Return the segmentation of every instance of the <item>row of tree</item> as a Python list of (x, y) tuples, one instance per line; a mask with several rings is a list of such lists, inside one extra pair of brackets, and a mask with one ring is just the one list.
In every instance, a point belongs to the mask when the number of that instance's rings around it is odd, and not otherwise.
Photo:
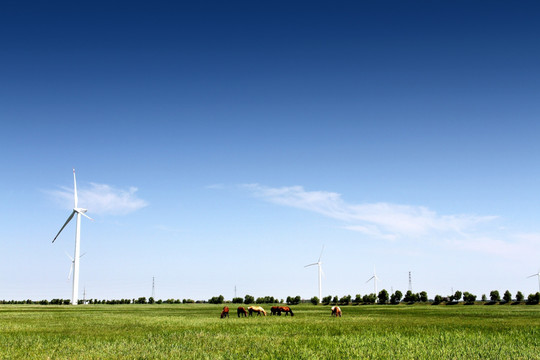
[[(259, 297), (255, 299), (256, 298), (248, 294), (244, 298), (240, 297), (236, 297), (232, 299), (232, 303), (237, 304), (247, 304), (245, 305), (254, 304), (265, 304), (284, 303), (284, 299), (279, 299), (272, 296)], [(302, 301), (300, 296), (296, 296), (294, 297), (288, 296), (286, 300), (287, 304), (292, 305), (297, 305)], [(219, 295), (218, 297), (213, 297), (207, 301), (208, 303), (217, 304), (221, 304), (225, 302), (223, 296)]]
[[(116, 299), (110, 300), (102, 299), (104, 300), (97, 299), (79, 300), (80, 305), (83, 303), (88, 304), (106, 304), (110, 305), (123, 304), (160, 304), (165, 303), (169, 304), (192, 303), (205, 303), (205, 301), (196, 301), (189, 299), (184, 299), (182, 300), (178, 299), (156, 300), (152, 297), (148, 298), (144, 297), (141, 297), (137, 299)], [(0, 300), (0, 304), (18, 304), (47, 305), (70, 305), (72, 300), (66, 299), (60, 299), (44, 300), (34, 301), (29, 299), (27, 300)]]
[[(404, 295), (398, 290), (390, 295), (387, 291), (383, 289), (377, 295), (373, 293), (364, 295), (357, 294), (354, 299), (349, 295), (338, 298), (338, 296), (327, 296), (322, 299), (321, 303), (324, 305), (347, 305), (351, 304), (355, 305), (366, 304), (398, 304), (402, 302), (410, 303), (425, 302), (429, 301), (427, 293), (423, 291), (419, 293), (414, 293), (410, 290)], [(468, 292), (457, 291), (452, 295), (444, 297), (440, 295), (436, 295), (432, 302), (435, 305), (442, 303), (452, 304), (458, 302), (463, 298), (464, 304), (475, 304), (477, 296)], [(489, 303), (510, 303), (514, 300), (511, 293), (507, 290), (502, 296), (502, 300), (498, 290), (494, 290), (490, 292), (490, 298)], [(540, 291), (535, 294), (530, 294), (525, 302), (528, 304), (536, 304), (540, 303)], [(521, 291), (518, 291), (515, 297), (515, 303), (521, 303), (525, 301), (525, 298)], [(315, 305), (319, 303), (318, 297), (314, 297), (309, 301)], [(487, 296), (482, 294), (482, 302), (488, 302)]]
[[(326, 296), (321, 300), (317, 297), (310, 298), (310, 302), (316, 306), (320, 302), (324, 305), (347, 305), (351, 304), (355, 305), (366, 304), (398, 304), (402, 302), (409, 303), (423, 302), (424, 303), (430, 301), (426, 292), (414, 293), (409, 290), (404, 294), (398, 290), (391, 294), (383, 289), (377, 294), (367, 294), (362, 296), (358, 293), (353, 299), (350, 294), (342, 297), (334, 296)], [(522, 292), (518, 291), (513, 299), (509, 290), (504, 292), (502, 299), (498, 290), (492, 290), (489, 295), (489, 302), (487, 297), (484, 293), (481, 298), (482, 302), (490, 304), (516, 302), (514, 303), (540, 304), (540, 291), (534, 294), (530, 294), (526, 299)], [(156, 300), (152, 297), (148, 298), (144, 297), (140, 297), (136, 299), (104, 300), (95, 299), (85, 300), (83, 301), (88, 304), (156, 304), (205, 303), (206, 301), (187, 299), (180, 300), (178, 299)], [(462, 300), (466, 304), (474, 304), (477, 300), (477, 296), (468, 292), (456, 291), (453, 295), (447, 296), (436, 295), (432, 300), (432, 304), (437, 305), (442, 303), (451, 304), (455, 304)], [(239, 304), (265, 304), (284, 303), (284, 300), (269, 296), (255, 298), (247, 294), (244, 298), (236, 297), (232, 299), (232, 303)], [(26, 300), (19, 301), (17, 300), (1, 300), (0, 304), (29, 304), (52, 305), (69, 305), (72, 301), (65, 299), (39, 300), (38, 301)], [(289, 305), (296, 305), (307, 301), (302, 300), (300, 296), (288, 296), (285, 302)], [(223, 296), (219, 295), (208, 300), (207, 302), (213, 304), (222, 304), (226, 302)]]

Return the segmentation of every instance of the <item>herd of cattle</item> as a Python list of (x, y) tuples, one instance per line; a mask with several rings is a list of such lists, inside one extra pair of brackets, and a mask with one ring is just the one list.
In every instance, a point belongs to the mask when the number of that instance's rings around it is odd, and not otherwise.
[[(267, 315), (266, 311), (260, 306), (250, 306), (247, 310), (241, 306), (237, 308), (237, 317), (243, 317), (252, 316), (255, 312), (259, 317), (262, 313), (265, 317)], [(289, 315), (294, 316), (294, 314), (291, 308), (287, 306), (272, 306), (271, 309), (271, 314), (281, 316), (282, 313), (285, 313), (285, 316)], [(341, 317), (342, 313), (341, 309), (337, 306), (333, 306), (331, 309), (331, 316)], [(226, 305), (221, 313), (221, 318), (229, 317), (229, 307)]]

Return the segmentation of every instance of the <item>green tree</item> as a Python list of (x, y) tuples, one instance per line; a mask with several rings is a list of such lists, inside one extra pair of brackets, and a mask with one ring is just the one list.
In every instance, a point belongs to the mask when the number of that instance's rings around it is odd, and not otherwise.
[(315, 296), (311, 298), (310, 301), (313, 305), (318, 305), (319, 303), (319, 298), (316, 296)]
[(337, 305), (339, 300), (338, 296), (337, 295), (333, 297), (332, 302), (333, 305)]
[(476, 295), (474, 295), (468, 292), (464, 292), (463, 295), (463, 299), (465, 303), (465, 304), (472, 305), (476, 300)]
[(427, 302), (428, 300), (428, 295), (426, 291), (423, 291), (419, 293), (419, 301), (423, 302)]
[(494, 290), (490, 292), (490, 298), (492, 302), (499, 302), (500, 300), (500, 296), (498, 291), (496, 290)]
[(505, 302), (506, 303), (510, 303), (512, 299), (512, 296), (509, 290), (508, 291), (507, 289), (503, 295), (503, 299)]
[(452, 298), (453, 298), (454, 301), (459, 301), (462, 297), (462, 292), (458, 290), (459, 291), (456, 291)]
[(408, 290), (404, 296), (403, 299), (403, 301), (411, 303), (417, 302), (419, 297), (416, 293), (415, 295), (411, 290)]
[(441, 295), (437, 295), (434, 297), (434, 301), (433, 304), (436, 305), (440, 304), (442, 301), (443, 300)]
[(531, 294), (528, 296), (527, 303), (528, 304), (533, 305), (531, 304), (536, 304), (540, 303), (540, 292), (535, 293), (537, 294)]
[(393, 304), (399, 304), (401, 300), (403, 295), (402, 295), (401, 291), (397, 290), (396, 291), (395, 293), (391, 295), (390, 299), (390, 303)]
[(253, 296), (249, 295), (245, 295), (244, 302), (244, 304), (248, 305), (254, 303), (255, 299)]
[(524, 298), (524, 296), (521, 291), (518, 291), (516, 295), (516, 300), (519, 304), (519, 302), (523, 302)]
[(342, 305), (348, 305), (351, 301), (351, 295), (346, 295), (348, 296), (343, 296), (343, 297), (339, 299), (339, 304)]
[(359, 305), (361, 302), (362, 304), (362, 298), (360, 294), (357, 294), (355, 298), (352, 302), (354, 303), (352, 304)]
[(332, 297), (330, 296), (325, 296), (327, 297), (323, 297), (322, 302), (323, 305), (329, 305), (331, 302)]
[(150, 304), (154, 304), (155, 303), (155, 299), (152, 297), (151, 296), (148, 300), (149, 305)]
[(376, 294), (372, 293), (373, 294), (367, 294), (363, 296), (363, 302), (367, 304), (373, 304), (375, 303), (377, 298)]
[(213, 304), (222, 304), (224, 301), (224, 297), (221, 295), (220, 295), (216, 297), (212, 297), (212, 298), (208, 300), (208, 303)]
[(236, 297), (232, 299), (232, 303), (237, 304), (242, 304), (243, 302), (243, 298), (239, 297)]
[(301, 297), (299, 296), (294, 297), (288, 296), (286, 300), (287, 304), (290, 305), (298, 305), (300, 303), (301, 299)]
[(387, 303), (389, 299), (389, 295), (387, 291), (384, 289), (380, 291), (378, 297), (378, 303), (381, 304), (385, 304)]

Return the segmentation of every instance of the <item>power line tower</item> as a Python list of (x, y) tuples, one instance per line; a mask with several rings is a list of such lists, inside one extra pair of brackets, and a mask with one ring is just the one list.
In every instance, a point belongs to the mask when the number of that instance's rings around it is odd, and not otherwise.
[(412, 280), (411, 271), (409, 271), (409, 281), (408, 290), (412, 292)]
[(153, 279), (152, 282), (152, 298), (156, 297), (155, 296), (155, 277), (151, 278)]

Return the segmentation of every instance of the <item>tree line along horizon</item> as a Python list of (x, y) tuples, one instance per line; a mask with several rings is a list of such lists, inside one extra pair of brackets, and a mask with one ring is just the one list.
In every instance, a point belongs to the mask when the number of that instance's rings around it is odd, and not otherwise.
[[(181, 304), (199, 303), (220, 304), (228, 303), (237, 304), (264, 304), (285, 303), (289, 305), (297, 305), (301, 303), (310, 303), (314, 305), (339, 305), (343, 306), (352, 305), (385, 304), (396, 305), (402, 303), (412, 304), (417, 303), (429, 303), (436, 305), (444, 303), (448, 305), (457, 304), (461, 302), (466, 305), (473, 305), (479, 301), (486, 304), (506, 304), (510, 303), (517, 304), (524, 303), (528, 305), (540, 304), (540, 292), (528, 294), (527, 300), (521, 291), (517, 292), (514, 298), (507, 289), (501, 297), (498, 290), (491, 291), (488, 298), (485, 293), (481, 296), (481, 300), (477, 300), (477, 296), (469, 292), (456, 291), (453, 295), (446, 296), (436, 295), (433, 299), (429, 299), (426, 290), (415, 294), (410, 289), (404, 294), (398, 290), (391, 294), (384, 289), (377, 294), (373, 293), (364, 295), (357, 294), (354, 298), (350, 295), (340, 297), (329, 295), (320, 299), (315, 296), (308, 300), (303, 299), (299, 296), (289, 296), (285, 299), (274, 298), (273, 296), (257, 297), (250, 295), (243, 297), (235, 297), (229, 301), (221, 295), (213, 297), (208, 300), (177, 299), (157, 300), (152, 297), (140, 297), (136, 299), (123, 299), (115, 300), (97, 299), (79, 300), (79, 304)], [(70, 305), (72, 300), (64, 299), (57, 299), (33, 301), (34, 300), (1, 300), (0, 304), (28, 304), (51, 305)]]

